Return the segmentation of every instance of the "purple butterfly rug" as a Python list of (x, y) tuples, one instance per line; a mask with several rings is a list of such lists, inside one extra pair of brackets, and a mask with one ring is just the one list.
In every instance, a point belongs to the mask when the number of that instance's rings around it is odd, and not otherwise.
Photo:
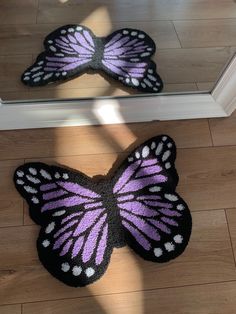
[(25, 71), (22, 76), (22, 82), (27, 85), (32, 86), (43, 86), (56, 81), (61, 81), (79, 76), (89, 70), (101, 71), (107, 74), (114, 79), (118, 80), (126, 86), (134, 88), (142, 92), (155, 93), (160, 92), (163, 87), (163, 83), (160, 77), (157, 73), (155, 63), (150, 59), (156, 50), (156, 46), (153, 40), (144, 32), (139, 30), (126, 28), (118, 30), (106, 37), (96, 37), (91, 30), (84, 26), (78, 25), (66, 25), (57, 29), (51, 33), (45, 38), (44, 43), (45, 51), (38, 56), (34, 64)]
[(190, 212), (186, 203), (175, 191), (178, 181), (178, 175), (175, 168), (176, 149), (174, 141), (166, 135), (162, 135), (150, 139), (135, 149), (123, 162), (113, 175), (109, 174), (101, 179), (93, 179), (78, 171), (56, 166), (51, 166), (41, 163), (26, 163), (15, 170), (14, 179), (16, 188), (29, 204), (30, 216), (41, 228), (37, 242), (38, 255), (42, 263), (51, 274), (66, 284), (72, 286), (85, 286), (100, 278), (105, 272), (109, 263), (113, 248), (120, 248), (126, 245), (130, 246), (135, 252), (146, 260), (159, 263), (166, 262), (179, 256), (184, 250), (189, 240), (192, 225)]

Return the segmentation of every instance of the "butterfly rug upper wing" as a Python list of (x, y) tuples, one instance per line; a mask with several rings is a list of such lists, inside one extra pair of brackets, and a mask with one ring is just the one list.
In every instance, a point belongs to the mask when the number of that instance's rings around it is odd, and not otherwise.
[(101, 277), (107, 268), (112, 250), (112, 246), (108, 242), (109, 230), (107, 213), (99, 194), (87, 187), (91, 183), (86, 176), (60, 167), (50, 166), (40, 163), (28, 163), (18, 168), (15, 173), (14, 178), (16, 188), (29, 204), (30, 214), (33, 220), (37, 223), (41, 225), (40, 233), (37, 241), (37, 245), (39, 257), (45, 268), (57, 278), (67, 284), (73, 286), (83, 286), (91, 283)]

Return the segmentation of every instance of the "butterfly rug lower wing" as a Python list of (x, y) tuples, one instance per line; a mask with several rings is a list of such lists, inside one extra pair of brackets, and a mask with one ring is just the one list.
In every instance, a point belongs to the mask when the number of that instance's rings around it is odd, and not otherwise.
[(188, 243), (191, 232), (192, 222), (190, 212), (187, 205), (184, 201), (175, 191), (178, 180), (178, 176), (174, 164), (176, 156), (176, 150), (174, 141), (168, 136), (163, 135), (149, 140), (136, 149), (127, 159), (118, 171), (115, 177), (116, 182), (113, 190), (117, 200), (117, 204), (120, 211), (121, 220), (124, 230), (127, 242), (139, 255), (148, 260), (159, 262), (165, 262), (174, 258), (181, 254)]
[(74, 172), (60, 167), (50, 166), (40, 163), (30, 163), (19, 167), (15, 172), (14, 181), (17, 189), (21, 195), (25, 198), (29, 205), (31, 218), (42, 227), (37, 241), (37, 245), (39, 258), (47, 270), (58, 279), (71, 286), (83, 286), (92, 283), (103, 275), (109, 263), (112, 247), (108, 242), (109, 232), (107, 213), (104, 207), (99, 194), (89, 188), (90, 182), (89, 178), (78, 172)]
[(112, 251), (112, 247), (108, 243), (108, 235), (109, 231), (106, 214), (104, 212), (104, 207), (78, 215), (74, 214), (69, 215), (64, 218), (57, 218), (48, 223), (47, 226), (41, 228), (37, 243), (39, 257), (42, 263), (49, 272), (61, 281), (71, 286), (84, 286), (90, 284), (100, 278), (104, 273), (109, 263)]
[(166, 262), (179, 256), (185, 249), (188, 243), (191, 231), (191, 216), (185, 202), (176, 194), (167, 194), (157, 198), (156, 198), (154, 193), (152, 199), (149, 194), (145, 194), (136, 198), (136, 200), (120, 204), (120, 213), (122, 221), (122, 224), (125, 230), (127, 244), (136, 251), (136, 253), (145, 259), (157, 262)]

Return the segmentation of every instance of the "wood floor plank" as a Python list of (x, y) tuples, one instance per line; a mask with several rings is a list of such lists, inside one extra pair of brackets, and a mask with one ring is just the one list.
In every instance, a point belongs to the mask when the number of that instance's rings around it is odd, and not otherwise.
[(180, 176), (180, 184), (179, 182), (178, 190), (183, 197), (188, 203), (192, 210), (205, 209), (231, 208), (236, 206), (236, 196), (235, 192), (236, 188), (236, 147), (227, 147), (227, 151), (224, 147), (209, 148), (196, 149), (192, 149), (178, 150), (177, 166)]
[(4, 131), (0, 132), (0, 159), (29, 158), (33, 158), (87, 154), (94, 154), (120, 152), (126, 149), (138, 138), (139, 144), (151, 137), (159, 134), (166, 133), (173, 137), (179, 147), (198, 147), (211, 146), (211, 140), (207, 120), (199, 120), (161, 122), (137, 123), (122, 125), (88, 126), (84, 127), (72, 127), (44, 129), (23, 130), (11, 131)]
[(134, 4), (127, 0), (105, 0), (97, 1), (93, 0), (88, 3), (83, 3), (79, 0), (67, 1), (60, 2), (56, 0), (40, 0), (39, 3), (38, 23), (65, 23), (80, 22), (89, 18), (98, 21), (102, 21), (105, 19), (115, 21), (126, 21), (137, 20), (141, 21), (158, 20), (172, 20), (187, 19), (222, 18), (226, 17), (231, 18), (236, 18), (236, 4), (230, 0), (218, 0), (216, 5), (215, 0), (202, 1), (196, 0), (184, 0), (179, 3), (178, 1), (168, 0), (154, 0), (147, 3), (141, 0), (137, 0), (134, 7)]
[(196, 84), (194, 83), (185, 83), (181, 84), (165, 84), (163, 90), (163, 92), (175, 92), (173, 93), (180, 92), (186, 92), (197, 91), (198, 89)]
[[(101, 87), (106, 93), (106, 97), (112, 94), (117, 87), (121, 90), (120, 95), (123, 89), (127, 90), (127, 88), (123, 87), (120, 83), (104, 74), (105, 75), (101, 75), (90, 71), (90, 73), (86, 73), (71, 80), (63, 82), (58, 82), (54, 84), (41, 87), (28, 87), (19, 81), (18, 82), (15, 89), (16, 91), (17, 89), (21, 92), (26, 92), (29, 100), (31, 96), (34, 97), (34, 94), (42, 99), (47, 98), (50, 92), (50, 97), (61, 97), (61, 92), (64, 98), (71, 98), (71, 89), (82, 89), (82, 92), (88, 94), (90, 89), (98, 89), (96, 94), (97, 98), (100, 94)], [(14, 80), (18, 79), (19, 80), (23, 72), (31, 63), (31, 61), (24, 67), (18, 75), (17, 77), (15, 76)], [(10, 89), (5, 91), (14, 91), (14, 86)]]
[(0, 198), (6, 200), (19, 199), (18, 193), (13, 190), (12, 192), (12, 181), (14, 172), (17, 166), (18, 166), (24, 162), (24, 160), (22, 159), (17, 159), (15, 160), (10, 160), (0, 161), (0, 179), (1, 177), (0, 184)]
[(197, 85), (198, 90), (201, 91), (211, 91), (213, 88), (215, 84), (215, 82), (203, 82), (201, 83), (196, 83)]
[[(174, 261), (166, 264), (159, 265), (145, 261), (135, 255), (127, 248), (116, 250), (112, 257), (111, 262), (105, 275), (98, 281), (87, 288), (81, 288), (77, 289), (68, 287), (56, 280), (50, 275), (47, 272), (36, 259), (37, 255), (35, 245), (37, 235), (36, 226), (28, 226), (5, 228), (0, 228), (0, 252), (4, 252), (3, 258), (1, 258), (0, 267), (1, 271), (0, 300), (0, 304), (4, 304), (32, 302), (43, 300), (50, 300), (64, 298), (70, 298), (82, 296), (99, 295), (160, 288), (236, 280), (235, 266), (224, 212), (223, 210), (213, 211), (197, 212), (193, 213), (193, 233), (188, 247), (185, 253)], [(21, 240), (16, 242), (16, 238)]]
[(0, 3), (0, 25), (5, 24), (22, 24), (35, 23), (36, 21), (38, 0), (26, 0), (22, 1), (14, 0), (1, 0)]
[(0, 198), (0, 227), (4, 227), (22, 225), (23, 223), (23, 201), (21, 200), (16, 200), (8, 199), (10, 200), (5, 200)]
[(163, 80), (166, 84), (183, 83), (206, 82), (216, 81), (224, 67), (231, 58), (236, 51), (236, 47), (213, 47), (215, 48), (210, 48), (166, 49), (162, 49), (158, 51), (154, 58), (158, 66), (158, 70)]
[(1, 93), (1, 98), (6, 101), (19, 100), (26, 100), (57, 99), (66, 99), (83, 98), (87, 98), (105, 96), (109, 95), (112, 96), (125, 96), (134, 94), (138, 93), (134, 90), (122, 90), (122, 89), (110, 86), (111, 87), (89, 88), (72, 88), (62, 89), (55, 86), (54, 88), (41, 90), (37, 89), (24, 92), (6, 92)]
[[(67, 87), (61, 85), (65, 84), (58, 85), (54, 87), (49, 88), (45, 88), (43, 92), (39, 90), (35, 90), (31, 89), (29, 92), (29, 99), (43, 99), (47, 98), (50, 99), (57, 98), (55, 99), (82, 98), (86, 98), (108, 96), (123, 96), (139, 94), (139, 92), (133, 89), (130, 89), (119, 85), (116, 81), (112, 80), (107, 81), (104, 77), (98, 75), (92, 76), (94, 75), (86, 75), (89, 84), (96, 86), (97, 85), (101, 87), (91, 87), (87, 86), (87, 88), (80, 88), (80, 82), (82, 82), (82, 77), (75, 79), (78, 83), (75, 89), (76, 82), (67, 83)], [(82, 85), (83, 86), (86, 81), (86, 79)], [(70, 88), (71, 85), (74, 88)]]
[(213, 140), (213, 142), (215, 146), (231, 145), (236, 145), (236, 110), (230, 117), (224, 118), (214, 119), (210, 119), (209, 122)]
[(19, 100), (17, 101), (24, 100), (29, 100), (29, 93), (27, 89), (24, 90), (26, 91), (5, 92), (1, 92), (1, 99), (4, 103), (6, 100), (7, 102), (12, 101)]
[(0, 219), (0, 227), (12, 226), (21, 225), (23, 224), (23, 202), (13, 185), (13, 181), (12, 181), (14, 170), (15, 172), (16, 167), (23, 163), (23, 160), (14, 160), (10, 161), (0, 161)]
[(31, 63), (32, 61), (32, 56), (30, 55), (19, 55), (15, 56), (0, 56), (0, 69), (1, 67), (0, 76), (0, 92), (19, 91), (26, 91), (28, 88), (21, 83), (20, 79), (23, 72)]
[(19, 304), (15, 304), (17, 305), (10, 305), (0, 306), (0, 314), (22, 314), (21, 311), (21, 305)]
[[(35, 99), (33, 100), (48, 99), (66, 99), (94, 97), (107, 96), (109, 92), (109, 96), (124, 96), (138, 94), (138, 92), (132, 89), (121, 88), (112, 84), (113, 85), (108, 87), (90, 88), (80, 88), (79, 86), (76, 88), (61, 88), (60, 85), (46, 89), (34, 89), (26, 90), (22, 92), (1, 92), (1, 99), (5, 101)], [(196, 83), (191, 83), (187, 84), (165, 84), (163, 92), (171, 93), (191, 91), (197, 91), (198, 89)], [(202, 86), (200, 82), (201, 90), (210, 90), (210, 84), (205, 82)]]
[(236, 283), (223, 283), (207, 285), (165, 289), (152, 291), (136, 292), (103, 296), (93, 296), (86, 298), (79, 298), (75, 299), (35, 303), (23, 304), (23, 314), (65, 314), (77, 314), (78, 312), (85, 314), (131, 314), (156, 313), (157, 309), (162, 314), (184, 314), (230, 314), (234, 313), (236, 305), (235, 293), (236, 287)]
[[(0, 25), (0, 40), (1, 44), (0, 49), (0, 55), (36, 54), (42, 52), (43, 48), (43, 41), (46, 36), (57, 28), (62, 26), (62, 24), (29, 24), (25, 25), (14, 24), (10, 25)], [(148, 33), (153, 39), (156, 42), (158, 49), (163, 48), (179, 48), (181, 47), (172, 23), (169, 21), (148, 21), (142, 23), (142, 30)], [(124, 28), (124, 23), (119, 22), (117, 23), (112, 23), (104, 21), (99, 23), (96, 20), (96, 23), (89, 20), (82, 25), (89, 27), (98, 36), (106, 36), (118, 29)], [(125, 27), (134, 28), (140, 28), (140, 23), (136, 21), (132, 22), (126, 22)]]
[(174, 21), (175, 28), (177, 32), (179, 39), (183, 48), (199, 47), (209, 47), (232, 46), (236, 46), (236, 19), (230, 19), (226, 19), (208, 20), (194, 20)]
[[(35, 99), (33, 100), (50, 99), (66, 99), (95, 97), (106, 96), (109, 94), (111, 96), (117, 96), (138, 95), (137, 91), (120, 86), (114, 82), (114, 87), (113, 84), (106, 87), (100, 87), (80, 88), (80, 85), (76, 88), (66, 88), (61, 85), (51, 86), (51, 88), (40, 89), (26, 89), (25, 91), (15, 92), (1, 92), (1, 99), (5, 101), (24, 100)], [(165, 84), (163, 91), (165, 93), (169, 93), (198, 91), (197, 85), (194, 83), (185, 83), (181, 84)], [(200, 90), (209, 90), (211, 84), (207, 83), (199, 83)], [(74, 85), (75, 83), (70, 83)]]
[(1, 44), (0, 51), (0, 55), (7, 55), (36, 54), (40, 53), (43, 49), (43, 40), (46, 35), (61, 25), (57, 24), (53, 25), (43, 24), (35, 24), (35, 22), (32, 24), (21, 24), (23, 25), (17, 23), (8, 25), (0, 25), (0, 38)]
[[(36, 241), (38, 234), (39, 230), (39, 226), (35, 225), (31, 226), (24, 226), (4, 228), (0, 228), (0, 233), (1, 237), (0, 244), (0, 250), (2, 254), (1, 258), (0, 267), (1, 271), (7, 271), (20, 269), (32, 265), (39, 264), (37, 254), (36, 245)], [(15, 269), (15, 264), (17, 266)]]
[(230, 235), (232, 241), (233, 249), (235, 257), (236, 259), (236, 208), (231, 208), (233, 209), (227, 209), (226, 211), (227, 219), (229, 227)]

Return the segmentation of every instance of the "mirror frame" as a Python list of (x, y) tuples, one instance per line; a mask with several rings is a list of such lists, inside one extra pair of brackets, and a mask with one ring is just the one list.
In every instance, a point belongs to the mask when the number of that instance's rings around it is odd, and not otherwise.
[(26, 101), (2, 101), (0, 98), (0, 130), (5, 130), (73, 126), (108, 124), (154, 121), (204, 118), (223, 117), (230, 116), (236, 108), (236, 56), (234, 56), (215, 85), (211, 92), (168, 93), (119, 97), (105, 97), (85, 99)]

